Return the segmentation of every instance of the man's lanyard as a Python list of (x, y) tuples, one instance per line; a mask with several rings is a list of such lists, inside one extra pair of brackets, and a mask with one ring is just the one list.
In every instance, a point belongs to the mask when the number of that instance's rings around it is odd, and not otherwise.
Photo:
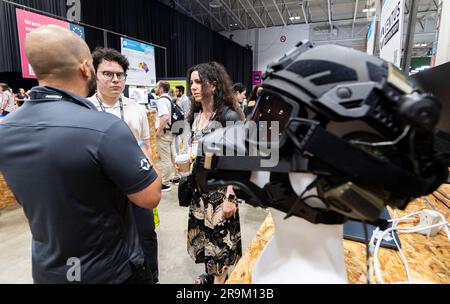
[[(124, 122), (125, 121), (124, 118), (124, 111), (123, 106), (122, 99), (123, 98), (119, 97), (119, 103), (121, 118)], [(101, 108), (103, 112), (107, 112), (103, 104), (98, 95), (99, 94), (95, 94)]]

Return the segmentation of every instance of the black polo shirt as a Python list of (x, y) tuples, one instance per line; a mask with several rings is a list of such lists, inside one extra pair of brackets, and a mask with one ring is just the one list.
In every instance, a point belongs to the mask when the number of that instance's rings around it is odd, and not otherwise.
[(30, 100), (3, 120), (0, 124), (0, 169), (18, 201), (22, 205), (30, 226), (32, 235), (32, 260), (33, 278), (36, 283), (66, 283), (74, 279), (74, 262), (69, 258), (77, 258), (80, 262), (81, 283), (119, 283), (131, 276), (131, 264), (137, 266), (143, 264), (143, 256), (138, 241), (127, 195), (142, 190), (154, 181), (157, 175), (142, 152), (127, 125), (114, 115), (97, 111), (94, 105), (84, 98), (66, 91), (47, 87), (35, 87), (32, 91)]

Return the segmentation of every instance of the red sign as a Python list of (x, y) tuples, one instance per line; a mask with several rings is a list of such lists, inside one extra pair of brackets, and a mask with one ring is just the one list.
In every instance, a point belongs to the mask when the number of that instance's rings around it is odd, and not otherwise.
[(26, 35), (33, 30), (42, 26), (51, 24), (60, 26), (64, 28), (69, 29), (73, 31), (81, 37), (84, 38), (84, 31), (83, 27), (63, 21), (45, 16), (23, 10), (19, 9), (16, 9), (17, 24), (18, 30), (19, 43), (21, 60), (22, 72), (22, 78), (36, 78), (31, 66), (29, 63), (24, 50), (24, 44)]
[(282, 43), (286, 42), (286, 38), (287, 39), (285, 35), (282, 35), (280, 38), (280, 42)]

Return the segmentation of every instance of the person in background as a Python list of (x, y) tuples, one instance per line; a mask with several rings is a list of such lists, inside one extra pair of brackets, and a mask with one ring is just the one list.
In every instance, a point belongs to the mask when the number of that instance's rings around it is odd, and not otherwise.
[[(200, 198), (191, 200), (189, 208), (188, 235), (187, 245), (188, 253), (196, 263), (204, 263), (206, 273), (202, 274), (195, 280), (195, 284), (222, 284), (226, 281), (228, 274), (228, 269), (237, 262), (242, 255), (241, 234), (238, 208), (232, 185), (215, 191), (202, 194)], [(243, 121), (244, 117), (237, 104), (231, 88), (231, 81), (225, 69), (221, 64), (214, 62), (198, 64), (188, 70), (188, 80), (189, 88), (188, 95), (191, 99), (191, 110), (188, 116), (188, 121), (192, 127), (191, 149), (194, 158), (197, 150), (196, 143), (205, 135), (211, 133), (214, 127), (224, 127), (227, 121)]]
[[(25, 37), (25, 53), (38, 79), (39, 86), (32, 89), (30, 96), (33, 101), (25, 104), (21, 109), (10, 114), (0, 123), (0, 169), (17, 200), (22, 206), (29, 223), (32, 237), (32, 273), (34, 282), (46, 284), (59, 283), (152, 283), (152, 277), (144, 263), (144, 257), (139, 244), (129, 201), (148, 209), (156, 208), (160, 200), (161, 179), (152, 164), (138, 145), (134, 136), (126, 124), (114, 115), (97, 111), (95, 107), (86, 97), (95, 93), (96, 80), (92, 57), (86, 42), (69, 30), (55, 25), (47, 25), (34, 30)], [(113, 74), (117, 78), (121, 74)]]
[(12, 112), (15, 108), (14, 103), (15, 103), (14, 96), (11, 92), (11, 90), (7, 84), (5, 83), (0, 83), (0, 96), (2, 97), (0, 103), (0, 115), (6, 116), (7, 115)]
[(178, 104), (182, 109), (186, 118), (188, 115), (190, 110), (190, 106), (191, 102), (188, 97), (184, 94), (185, 92), (185, 87), (181, 85), (177, 86), (176, 87), (176, 95), (178, 100)]
[[(150, 145), (150, 134), (147, 116), (145, 109), (132, 100), (123, 96), (129, 63), (128, 59), (116, 50), (108, 48), (97, 48), (93, 53), (93, 64), (96, 71), (97, 91), (94, 95), (88, 98), (96, 107), (98, 111), (110, 113), (126, 122), (141, 147), (152, 161)], [(132, 209), (139, 237), (139, 242), (144, 253), (144, 257), (147, 268), (151, 271), (154, 283), (159, 282), (158, 259), (158, 244), (153, 213), (153, 210), (146, 209), (132, 203)], [(124, 159), (124, 163), (128, 162)]]
[[(173, 135), (173, 140), (171, 146), (171, 151), (172, 163), (175, 164), (175, 158), (178, 153), (180, 146), (180, 139), (183, 138), (178, 135), (174, 136)], [(168, 94), (171, 98), (171, 102), (177, 104), (177, 97), (174, 89), (170, 87)], [(180, 180), (180, 177), (177, 170), (175, 165), (174, 164), (175, 170), (175, 172), (173, 178), (169, 181), (174, 184), (178, 184)]]
[(24, 101), (29, 99), (29, 95), (27, 95), (27, 94), (23, 88), (19, 88), (18, 92), (19, 93), (15, 95), (18, 107), (22, 106), (24, 102)]
[(149, 98), (155, 100), (157, 99), (156, 91), (155, 93), (155, 88), (152, 88), (150, 92), (151, 97)]
[(188, 153), (190, 137), (191, 137), (190, 131), (188, 127), (187, 117), (189, 116), (191, 102), (189, 98), (185, 94), (185, 87), (181, 85), (175, 87), (176, 88), (177, 102), (181, 109), (183, 110), (185, 123), (186, 127), (183, 129), (183, 133), (179, 136), (178, 141), (178, 147), (177, 154), (184, 154)]
[(176, 103), (177, 101), (177, 97), (175, 93), (175, 90), (172, 88), (170, 88), (168, 94), (171, 99), (171, 101)]
[(171, 190), (170, 183), (174, 176), (175, 168), (173, 161), (172, 150), (171, 145), (172, 147), (173, 136), (169, 128), (171, 121), (171, 103), (172, 99), (169, 95), (170, 85), (167, 81), (158, 81), (155, 91), (159, 97), (157, 101), (157, 106), (156, 135), (157, 146), (160, 153), (160, 160), (156, 163), (162, 175), (162, 191), (167, 192)]
[(243, 112), (246, 107), (247, 103), (246, 98), (246, 87), (241, 83), (235, 83), (232, 88), (236, 99)]

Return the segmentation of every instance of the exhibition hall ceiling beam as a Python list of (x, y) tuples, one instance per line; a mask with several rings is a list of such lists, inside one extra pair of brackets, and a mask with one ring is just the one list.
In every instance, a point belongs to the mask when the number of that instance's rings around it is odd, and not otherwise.
[(277, 0), (273, 0), (273, 3), (282, 21), (284, 26), (287, 26), (286, 21), (285, 21), (283, 16), (280, 10), (276, 1)]
[(355, 22), (357, 14), (358, 8), (358, 4), (359, 0), (356, 0), (355, 5), (353, 20), (352, 25), (352, 38), (354, 35), (354, 30)]
[(439, 7), (438, 3), (434, 0), (431, 2), (433, 2), (437, 10)]
[(228, 5), (229, 4), (226, 4), (224, 0), (220, 0), (220, 1), (227, 12), (238, 22), (241, 27), (241, 29), (247, 29), (249, 28), (245, 26), (241, 20), (232, 10)]
[[(238, 0), (239, 4), (241, 5), (248, 17), (250, 17), (250, 18), (254, 24), (256, 28), (257, 26), (258, 28), (258, 25), (249, 12), (246, 7), (243, 3), (244, 2), (241, 2), (245, 0)], [(258, 16), (257, 13), (256, 15)]]
[[(371, 20), (362, 12), (367, 1), (361, 0), (249, 0), (217, 0), (221, 7), (210, 7), (210, 0), (158, 0), (216, 31), (258, 28), (266, 28), (274, 26), (287, 26), (298, 24), (315, 25), (326, 21), (329, 30), (336, 35), (335, 25), (342, 25), (339, 21), (348, 20), (352, 28), (345, 28), (355, 34), (359, 29), (358, 24), (364, 23), (368, 25)], [(427, 21), (437, 14), (436, 5), (440, 5), (437, 0), (420, 0), (417, 24), (418, 29), (423, 30), (429, 25)], [(407, 1), (407, 9), (410, 9), (409, 1)], [(422, 16), (427, 13), (427, 17)]]
[(308, 13), (309, 15), (308, 17), (310, 22), (312, 22), (313, 19), (310, 5), (309, 1), (304, 0), (304, 3), (305, 1), (308, 9)]
[(331, 0), (327, 0), (328, 12), (328, 17), (330, 28), (330, 33), (331, 35), (333, 31), (333, 27), (331, 13)]
[(249, 1), (251, 0), (246, 0), (249, 5), (252, 9), (254, 13), (257, 17), (259, 20), (261, 24), (264, 28), (267, 28), (267, 26), (265, 22), (263, 22), (262, 18), (261, 20), (260, 14), (257, 13), (255, 8), (253, 4)]
[(227, 30), (227, 26), (226, 28), (223, 23), (211, 12), (211, 10), (206, 7), (200, 0), (196, 0), (196, 1), (208, 14), (211, 17), (224, 29), (222, 30)]
[(306, 15), (305, 6), (305, 2), (308, 3), (305, 1), (304, 0), (301, 4), (301, 6), (305, 22), (306, 24), (310, 23), (308, 21), (308, 17)]
[(285, 0), (282, 0), (282, 2), (284, 6), (283, 10), (286, 10), (290, 21), (291, 21), (291, 25), (292, 24), (294, 23), (292, 19), (293, 16), (289, 7), (286, 3)]
[(265, 4), (264, 0), (260, 0), (260, 2), (262, 5), (267, 15), (271, 22), (272, 26), (276, 26), (276, 24), (273, 20), (272, 17), (269, 12), (266, 5)]

